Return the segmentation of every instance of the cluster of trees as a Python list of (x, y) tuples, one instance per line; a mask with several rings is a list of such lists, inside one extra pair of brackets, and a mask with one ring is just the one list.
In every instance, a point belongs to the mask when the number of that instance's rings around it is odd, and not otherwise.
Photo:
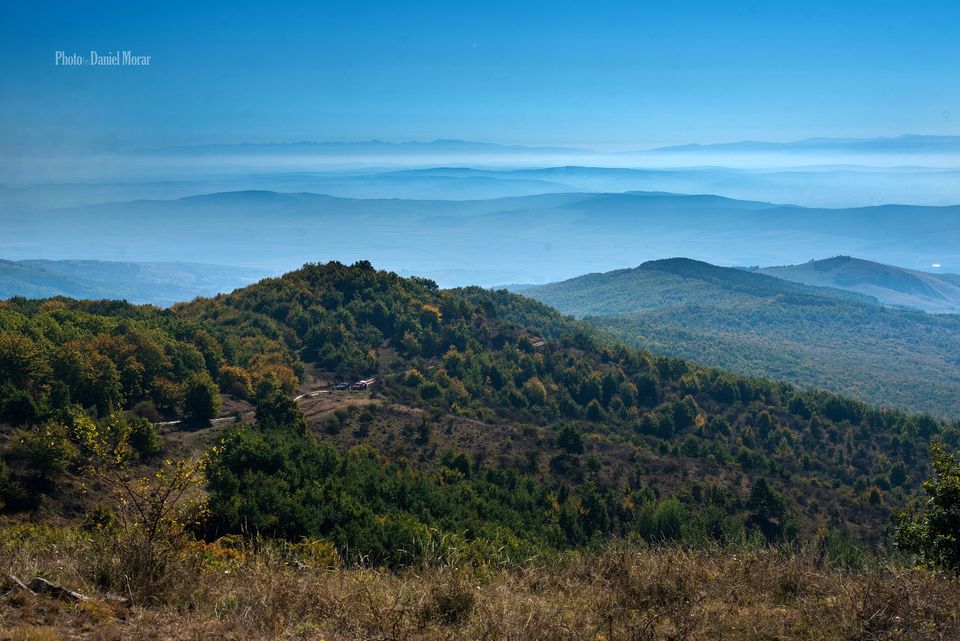
[(915, 513), (904, 511), (897, 514), (896, 542), (903, 549), (915, 554), (918, 560), (931, 567), (945, 569), (960, 575), (960, 459), (946, 449), (942, 443), (935, 443), (931, 448), (933, 476), (923, 483), (923, 489), (926, 496)]
[(253, 369), (289, 365), (288, 357), (296, 351), (302, 359), (342, 376), (359, 376), (377, 368), (377, 350), (386, 342), (411, 353), (428, 353), (439, 349), (442, 311), (434, 304), (437, 298), (455, 298), (440, 293), (435, 284), (421, 279), (403, 279), (395, 275), (374, 270), (367, 261), (363, 261), (351, 267), (338, 264), (310, 265), (277, 279), (267, 279), (226, 296), (198, 300), (177, 306), (174, 310), (181, 316), (211, 323), (223, 331), (225, 344), (243, 356), (242, 361)]
[(107, 434), (113, 440), (124, 443), (125, 456), (145, 462), (153, 461), (162, 452), (163, 443), (155, 425), (146, 419), (115, 411), (99, 418), (89, 415), (78, 404), (58, 411), (39, 423), (19, 428), (12, 432), (0, 459), (0, 507), (12, 511), (33, 509), (39, 506), (45, 497), (56, 492), (66, 477), (78, 478), (90, 461), (89, 441), (91, 433)]
[(0, 425), (7, 426), (0, 442), (0, 506), (9, 511), (33, 509), (79, 471), (86, 461), (76, 427), (79, 417), (129, 433), (129, 444), (141, 455), (150, 459), (161, 451), (161, 441), (154, 422), (177, 416), (200, 424), (219, 415), (222, 393), (253, 399), (269, 395), (276, 389), (290, 392), (297, 382), (293, 358), (280, 343), (261, 335), (235, 337), (209, 323), (183, 317), (171, 311), (113, 301), (78, 301), (62, 298), (39, 301), (17, 298), (0, 302)]
[[(527, 337), (500, 336), (503, 347), (496, 349), (497, 337), (487, 345), (451, 346), (441, 358), (418, 360), (399, 377), (396, 393), (406, 400), (482, 418), (495, 415), (498, 420), (543, 424), (574, 423), (583, 431), (605, 434), (627, 440), (640, 447), (676, 457), (709, 459), (724, 467), (789, 479), (793, 475), (814, 478), (876, 505), (887, 502), (901, 504), (912, 486), (926, 471), (924, 453), (932, 435), (956, 444), (960, 433), (957, 424), (946, 425), (927, 415), (911, 416), (898, 411), (877, 409), (846, 398), (760, 379), (744, 377), (622, 347), (606, 348), (579, 344), (569, 335), (535, 348)], [(861, 520), (863, 514), (847, 518)]]
[(221, 390), (243, 398), (252, 395), (256, 386), (277, 379), (277, 373), (286, 380), (297, 381), (291, 367), (278, 366), (253, 369), (260, 362), (224, 340), (224, 333), (207, 323), (182, 318), (169, 311), (108, 301), (77, 301), (59, 298), (42, 301), (14, 299), (0, 303), (0, 420), (17, 426), (41, 422), (76, 404), (101, 417), (119, 409), (132, 410), (154, 419), (181, 413), (194, 420), (205, 421), (217, 415)]
[[(308, 434), (271, 422), (254, 426), (234, 426), (216, 450), (208, 467), (210, 520), (206, 525), (208, 536), (248, 532), (296, 540), (304, 536), (331, 540), (343, 553), (394, 566), (417, 562), (441, 544), (472, 549), (475, 553), (517, 559), (572, 547), (584, 546), (611, 536), (641, 538), (652, 543), (670, 540), (745, 540), (751, 536), (777, 542), (796, 533), (789, 528), (790, 514), (785, 498), (761, 477), (733, 514), (727, 508), (731, 498), (720, 491), (705, 499), (705, 509), (695, 511), (675, 498), (657, 499), (649, 489), (603, 488), (594, 483), (551, 483), (516, 470), (472, 466), (464, 455), (446, 454), (433, 472), (418, 470), (405, 460), (387, 461), (366, 445), (342, 453)], [(560, 445), (576, 450), (575, 436), (567, 435)]]

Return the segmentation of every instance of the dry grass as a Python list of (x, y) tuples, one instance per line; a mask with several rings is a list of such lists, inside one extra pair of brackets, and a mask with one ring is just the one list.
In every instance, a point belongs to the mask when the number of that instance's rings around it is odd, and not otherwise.
[[(175, 574), (177, 584), (157, 603), (126, 608), (95, 600), (73, 605), (11, 591), (0, 604), (0, 639), (88, 639), (102, 641), (126, 639), (369, 640), (501, 639), (515, 641), (608, 641), (685, 639), (774, 640), (960, 639), (960, 581), (924, 571), (891, 567), (852, 572), (826, 566), (805, 555), (785, 555), (773, 550), (731, 552), (679, 549), (642, 550), (617, 547), (598, 553), (578, 554), (543, 565), (531, 564), (511, 567), (443, 565), (399, 572), (363, 567), (335, 568), (318, 556), (296, 556), (296, 548), (267, 545), (254, 554), (225, 545), (198, 546)], [(0, 568), (24, 577), (40, 573), (88, 594), (97, 594), (97, 546), (76, 533), (68, 535), (47, 532), (0, 545)]]

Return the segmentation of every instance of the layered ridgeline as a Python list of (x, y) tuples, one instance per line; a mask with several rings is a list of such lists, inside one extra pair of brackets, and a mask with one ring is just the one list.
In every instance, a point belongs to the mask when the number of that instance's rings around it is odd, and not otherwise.
[[(695, 145), (634, 152), (595, 153), (580, 149), (530, 148), (451, 141), (397, 144), (377, 142), (343, 143), (246, 144), (152, 150), (97, 156), (96, 163), (75, 159), (96, 174), (83, 181), (56, 182), (57, 175), (38, 181), (36, 167), (10, 167), (13, 183), (0, 184), (0, 210), (25, 208), (35, 211), (55, 207), (179, 197), (244, 189), (315, 193), (347, 198), (380, 198), (465, 200), (570, 192), (656, 191), (683, 194), (712, 194), (745, 200), (787, 202), (806, 206), (849, 207), (883, 203), (911, 203), (917, 205), (955, 205), (959, 178), (956, 138), (911, 136), (884, 140), (812, 140), (783, 143), (746, 142), (722, 145)], [(193, 168), (189, 175), (171, 170), (184, 165)]]
[(0, 225), (7, 233), (0, 241), (0, 254), (7, 258), (44, 258), (79, 255), (98, 260), (126, 260), (133, 252), (142, 261), (182, 261), (259, 266), (266, 273), (282, 272), (320, 255), (351, 262), (368, 256), (396, 271), (429, 277), (448, 286), (548, 282), (632, 264), (638, 255), (692, 256), (718, 264), (768, 265), (807, 261), (811, 256), (851, 253), (894, 264), (941, 263), (947, 271), (956, 270), (956, 247), (960, 245), (959, 206), (927, 207), (897, 205), (841, 209), (808, 208), (711, 196), (648, 192), (608, 193), (548, 193), (521, 197), (454, 200), (353, 199), (316, 194), (245, 191), (202, 195), (170, 200), (142, 200), (27, 212), (16, 207), (0, 208)]
[(684, 258), (648, 262), (637, 268), (583, 276), (559, 283), (525, 289), (523, 293), (637, 345), (657, 352), (695, 360), (744, 374), (763, 376), (833, 391), (875, 404), (953, 417), (960, 416), (960, 317), (882, 308), (876, 298), (831, 288), (808, 286), (738, 269), (722, 268)]
[(838, 256), (828, 259), (812, 261), (798, 265), (761, 268), (760, 272), (774, 277), (815, 286), (838, 288), (865, 294), (874, 297), (883, 304), (897, 307), (922, 310), (933, 313), (960, 313), (960, 275), (932, 273), (902, 268), (845, 256)]
[[(296, 539), (305, 536), (327, 539), (341, 552), (395, 565), (415, 561), (441, 542), (459, 541), (481, 554), (516, 559), (615, 537), (735, 541), (745, 538), (883, 542), (891, 517), (928, 473), (926, 449), (932, 435), (956, 445), (960, 427), (760, 378), (749, 378), (600, 340), (591, 329), (525, 297), (475, 288), (441, 291), (431, 281), (398, 277), (364, 263), (312, 265), (213, 299), (201, 299), (166, 310), (109, 302), (11, 300), (0, 305), (0, 407), (4, 428), (2, 498), (11, 514), (38, 508), (88, 516), (102, 495), (76, 492), (79, 469), (91, 454), (91, 433), (126, 439), (144, 466), (157, 454), (183, 456), (221, 440), (206, 471), (209, 504), (192, 527), (198, 536), (214, 537), (230, 532)], [(373, 390), (293, 399), (301, 381), (321, 386), (355, 377), (376, 378)], [(221, 401), (251, 426), (215, 421)], [(160, 439), (152, 422), (187, 418)]]

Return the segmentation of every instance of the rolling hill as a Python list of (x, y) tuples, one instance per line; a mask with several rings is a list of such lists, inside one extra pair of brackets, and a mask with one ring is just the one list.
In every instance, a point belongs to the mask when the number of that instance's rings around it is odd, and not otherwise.
[(960, 417), (960, 316), (939, 316), (882, 307), (877, 298), (859, 293), (796, 283), (761, 274), (683, 259), (647, 262), (638, 268), (584, 276), (558, 283), (525, 289), (521, 292), (635, 344), (659, 353), (694, 359), (744, 374), (765, 376), (841, 393), (873, 403), (946, 416)]
[(833, 257), (790, 266), (761, 268), (758, 272), (790, 281), (825, 287), (832, 287), (862, 293), (874, 297), (885, 305), (922, 310), (933, 313), (960, 313), (960, 274), (939, 274), (907, 269), (844, 256)]

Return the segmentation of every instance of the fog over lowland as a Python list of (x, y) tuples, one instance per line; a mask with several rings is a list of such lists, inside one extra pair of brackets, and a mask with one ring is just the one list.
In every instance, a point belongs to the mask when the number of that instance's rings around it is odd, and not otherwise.
[[(891, 151), (890, 141), (824, 142), (770, 150), (756, 143), (719, 147), (685, 147), (629, 153), (594, 152), (567, 148), (532, 148), (449, 141), (426, 143), (310, 143), (185, 147), (43, 157), (23, 156), (5, 166), (0, 200), (5, 234), (0, 250), (7, 259), (48, 258), (191, 262), (249, 266), (273, 275), (308, 261), (369, 259), (386, 268), (431, 276), (446, 285), (541, 282), (634, 265), (650, 259), (681, 255), (725, 265), (781, 265), (842, 253), (910, 268), (959, 271), (954, 204), (960, 201), (960, 146), (950, 137), (906, 137)], [(732, 199), (669, 198), (629, 192), (662, 192), (681, 195), (714, 195)], [(861, 209), (886, 204), (925, 206), (907, 216), (902, 208)]]
[[(892, 204), (955, 205), (960, 198), (960, 136), (903, 136), (862, 140), (814, 139), (789, 143), (742, 142), (725, 145), (685, 145), (625, 151), (596, 150), (567, 147), (531, 147), (448, 140), (428, 142), (349, 142), (211, 145), (114, 150), (71, 147), (1, 151), (0, 183), (3, 205), (61, 206), (140, 198), (171, 198), (238, 189), (305, 191), (354, 198), (376, 197), (470, 199), (564, 191), (621, 191), (638, 190), (704, 194), (812, 206), (841, 207)], [(397, 172), (429, 169), (430, 184), (414, 180), (425, 176)], [(452, 168), (477, 170), (477, 174), (453, 173)], [(580, 172), (561, 171), (567, 167), (584, 167)]]

